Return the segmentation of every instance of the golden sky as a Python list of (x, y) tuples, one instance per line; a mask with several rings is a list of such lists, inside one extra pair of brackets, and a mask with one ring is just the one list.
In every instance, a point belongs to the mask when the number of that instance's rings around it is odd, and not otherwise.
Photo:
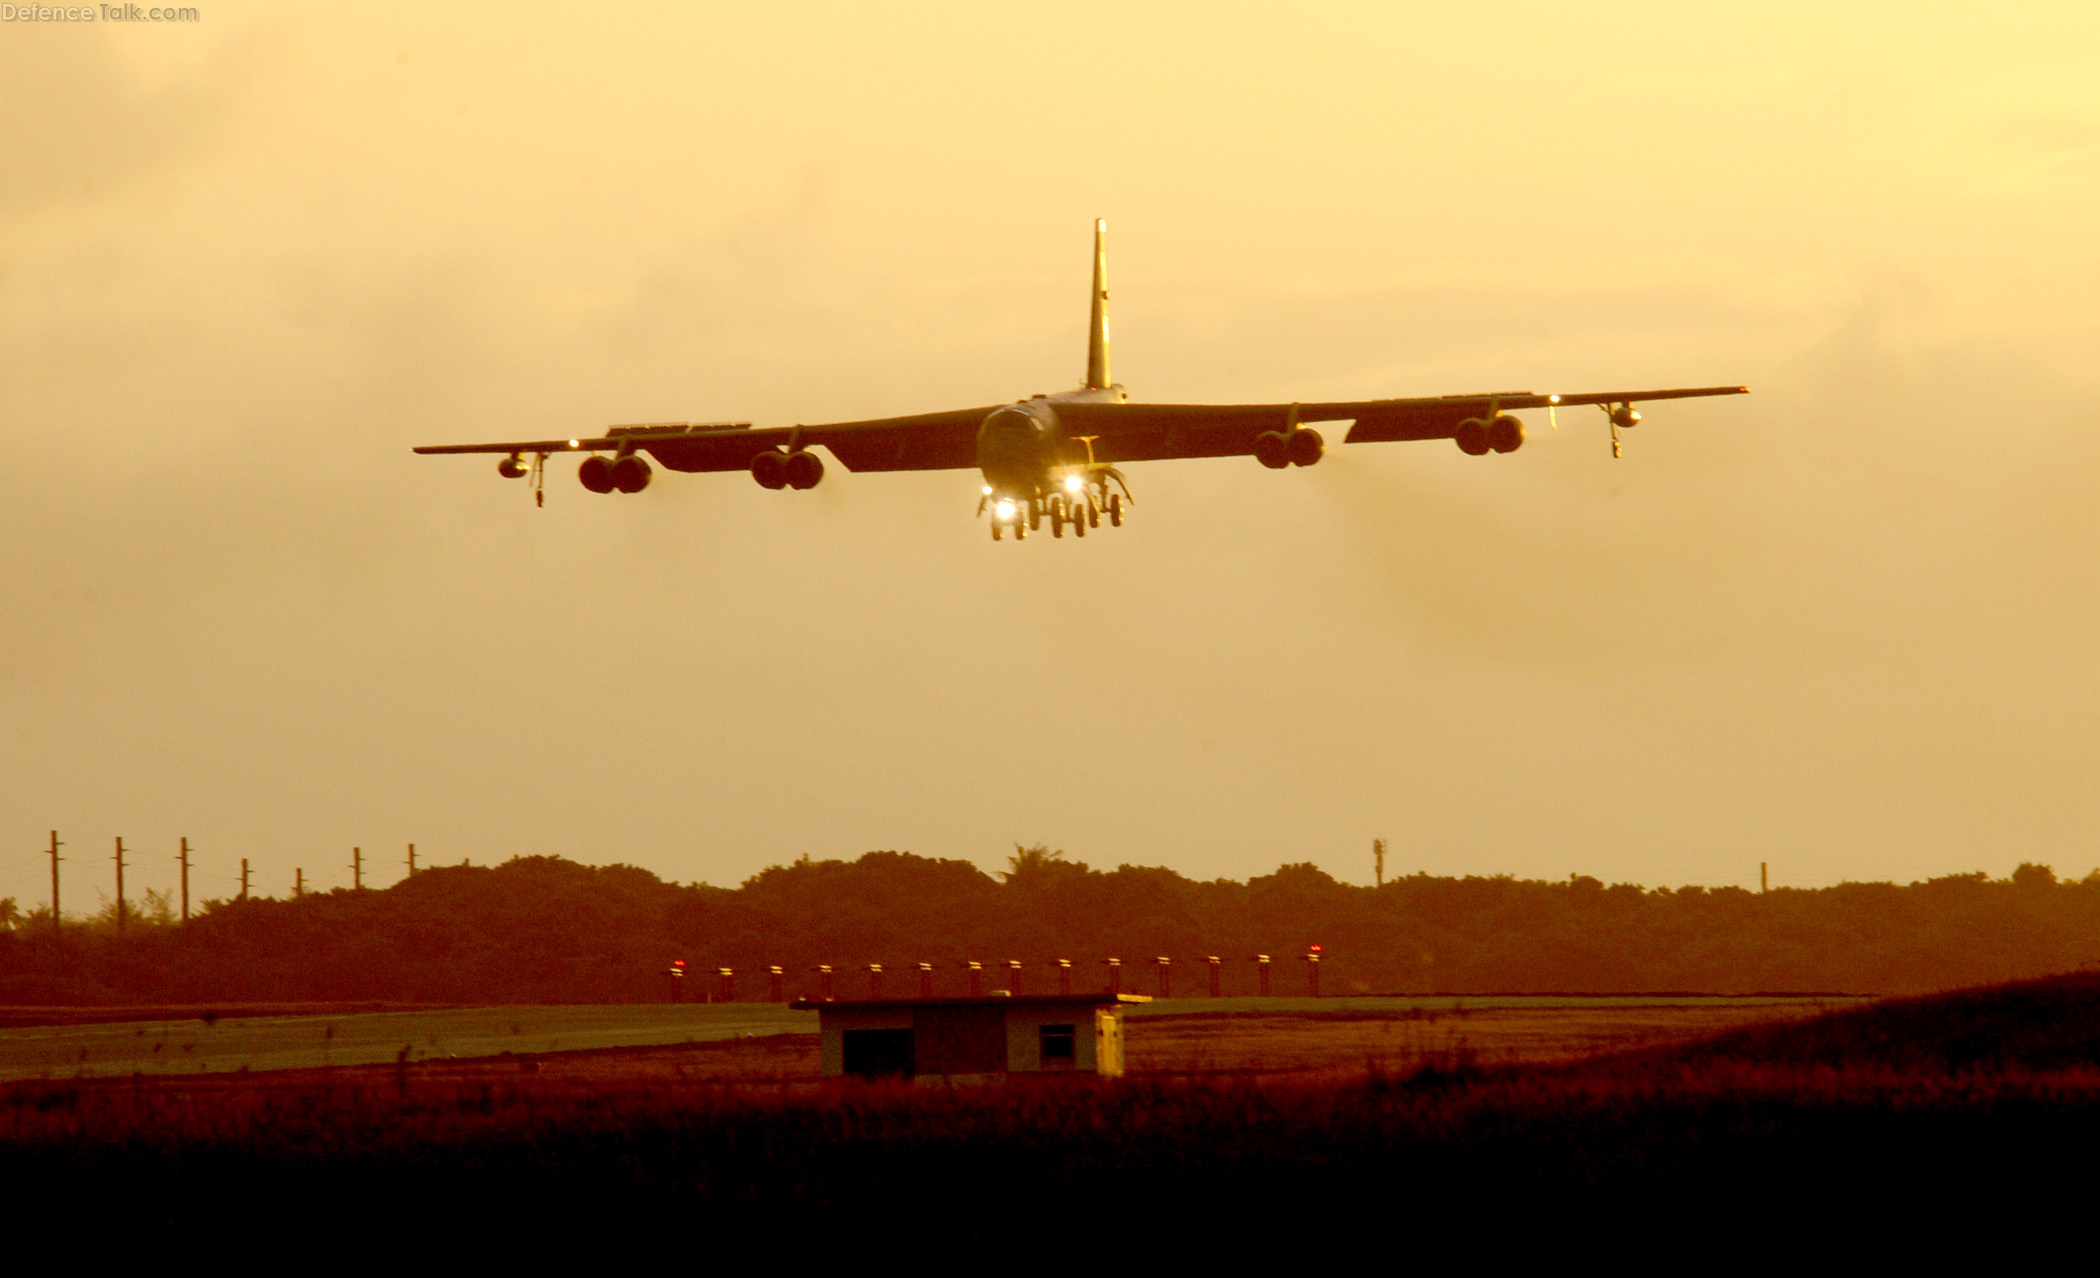
[[(2100, 865), (2095, 349), (2100, 349), (2100, 11), (2089, 5), (1103, 5), (280, 6), (202, 3), (196, 24), (0, 23), (0, 535), (0, 894), (42, 900), (46, 830), (69, 840), (69, 903), (87, 908), (121, 833), (139, 886), (168, 886), (178, 835), (200, 847), (197, 894), (226, 895), (245, 855), (262, 893), (345, 882), (354, 844), (388, 883), (407, 841), (435, 861), (549, 852), (730, 884), (772, 861), (894, 848), (997, 865), (1016, 839), (1083, 858), (1242, 878), (1299, 859), (1366, 881), (1373, 835), (1392, 841), (1391, 870), (1710, 884), (1919, 877), (2041, 860), (2078, 876)], [(1117, 376), (1138, 399), (1223, 402), (1749, 382), (1751, 399), (1655, 406), (1614, 464), (1595, 413), (1568, 414), (1514, 457), (1468, 458), (1446, 443), (1335, 448), (1317, 469), (1271, 473), (1247, 459), (1138, 465), (1132, 523), (1084, 542), (990, 543), (970, 472), (830, 477), (813, 494), (767, 493), (740, 476), (665, 476), (641, 498), (593, 499), (557, 464), (543, 511), (481, 458), (415, 459), (412, 444), (557, 435), (658, 418), (818, 421), (975, 405), (1074, 386), (1083, 370), (1089, 219), (1110, 218)]]

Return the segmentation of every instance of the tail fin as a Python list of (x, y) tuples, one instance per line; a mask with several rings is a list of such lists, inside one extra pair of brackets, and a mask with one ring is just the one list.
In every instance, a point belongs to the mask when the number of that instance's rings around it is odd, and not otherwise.
[(1105, 251), (1106, 219), (1097, 219), (1095, 230), (1090, 332), (1085, 386), (1089, 389), (1105, 389), (1111, 385), (1108, 314), (1108, 294)]

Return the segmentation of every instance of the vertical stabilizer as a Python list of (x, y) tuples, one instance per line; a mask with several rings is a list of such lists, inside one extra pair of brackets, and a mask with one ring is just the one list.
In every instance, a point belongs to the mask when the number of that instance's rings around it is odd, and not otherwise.
[(1108, 316), (1108, 293), (1105, 252), (1106, 220), (1097, 218), (1095, 229), (1090, 332), (1085, 386), (1089, 389), (1105, 389), (1111, 385)]

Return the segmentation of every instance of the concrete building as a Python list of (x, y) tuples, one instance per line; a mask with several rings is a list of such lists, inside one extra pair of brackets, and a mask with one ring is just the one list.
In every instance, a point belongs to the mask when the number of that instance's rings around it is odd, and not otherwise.
[(988, 1081), (1010, 1073), (1074, 1073), (1113, 1076), (1123, 1073), (1123, 1006), (1151, 1001), (1146, 995), (1105, 994), (1083, 995), (796, 1002), (792, 1007), (819, 1012), (822, 1071), (826, 1076), (911, 1077), (931, 1081)]

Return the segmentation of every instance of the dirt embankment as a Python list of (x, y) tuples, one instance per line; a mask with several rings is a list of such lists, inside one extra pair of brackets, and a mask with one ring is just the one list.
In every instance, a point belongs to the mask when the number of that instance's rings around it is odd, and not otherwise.
[(1822, 1067), (1870, 1067), (1955, 1073), (2005, 1070), (2048, 1071), (2100, 1067), (2100, 972), (2080, 972), (2047, 978), (1887, 1001), (1787, 1024), (1745, 1027), (1671, 1053), (1686, 1062), (1724, 1060), (1758, 1064)]

